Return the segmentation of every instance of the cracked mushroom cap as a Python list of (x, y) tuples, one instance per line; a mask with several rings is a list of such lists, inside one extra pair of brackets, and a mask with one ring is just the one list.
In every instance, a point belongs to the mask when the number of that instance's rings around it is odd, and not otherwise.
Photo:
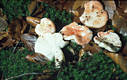
[(79, 25), (75, 22), (72, 23), (63, 27), (63, 30), (62, 28), (61, 32), (64, 36), (64, 39), (67, 40), (75, 40), (76, 43), (83, 46), (84, 45), (89, 43), (92, 38), (93, 35), (91, 30), (85, 26)]
[(106, 31), (108, 32), (98, 32), (97, 36), (94, 37), (94, 42), (97, 43), (100, 47), (104, 48), (109, 51), (112, 52), (118, 52), (122, 46), (122, 44), (120, 40), (120, 37), (114, 32)]
[(47, 58), (49, 59), (47, 60), (51, 60), (49, 61), (53, 60), (54, 57), (55, 59), (55, 63), (58, 68), (59, 64), (63, 61), (61, 60), (64, 60), (64, 55), (61, 49), (62, 48), (67, 44), (67, 42), (63, 40), (63, 36), (59, 33), (53, 33), (55, 34), (47, 33), (45, 34), (44, 35), (39, 37), (36, 42), (35, 45), (35, 52), (38, 53), (42, 54), (43, 55)]
[(40, 36), (41, 36), (46, 33), (54, 33), (56, 29), (54, 24), (50, 19), (46, 18), (42, 18), (40, 22), (40, 24), (37, 24), (35, 30), (36, 33)]
[(104, 8), (103, 7), (102, 4), (98, 1), (90, 1), (85, 4), (84, 5), (85, 9), (84, 12), (80, 17), (80, 21), (85, 25), (92, 28), (100, 28), (104, 26), (107, 22), (108, 18), (108, 15), (106, 11), (102, 9)]

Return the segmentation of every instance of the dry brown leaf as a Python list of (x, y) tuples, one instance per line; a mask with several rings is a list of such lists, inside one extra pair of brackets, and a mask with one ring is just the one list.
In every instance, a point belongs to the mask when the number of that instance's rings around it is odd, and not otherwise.
[(35, 53), (32, 55), (28, 55), (27, 54), (26, 59), (32, 62), (38, 63), (38, 62), (42, 64), (44, 64), (49, 61), (46, 57), (41, 54)]
[(8, 24), (6, 20), (4, 18), (0, 17), (0, 32), (6, 31), (4, 30), (7, 28)]
[(4, 9), (0, 8), (0, 17), (1, 17), (5, 20), (7, 20), (7, 17), (4, 13), (3, 15), (3, 10)]
[(91, 0), (75, 0), (75, 1), (72, 8), (73, 10), (77, 10), (79, 8), (84, 8), (84, 4), (88, 2), (89, 1)]
[(29, 3), (28, 8), (30, 15), (33, 13), (37, 5), (37, 1), (36, 0), (32, 0), (30, 4)]
[(27, 26), (27, 23), (22, 19), (15, 19), (17, 20), (13, 20), (8, 26), (8, 33), (11, 38), (15, 40), (18, 40), (19, 42), (21, 34), (24, 33), (25, 30)]
[(116, 11), (113, 17), (112, 24), (116, 29), (117, 27), (117, 31), (124, 36), (127, 36), (127, 22), (126, 18), (122, 17), (119, 13), (120, 12)]
[(105, 6), (105, 10), (108, 12), (109, 18), (110, 19), (112, 19), (114, 14), (114, 12), (116, 9), (116, 5), (114, 0), (110, 1), (105, 1), (103, 0), (104, 6)]
[(23, 20), (22, 19), (21, 28), (21, 34), (23, 34), (27, 27), (27, 22)]
[(21, 36), (21, 40), (30, 51), (34, 51), (34, 49), (35, 43), (37, 39), (37, 37), (31, 34), (22, 34)]
[(122, 0), (118, 0), (119, 2), (119, 6), (124, 13), (126, 13), (127, 7), (127, 1)]
[(6, 47), (8, 47), (13, 46), (14, 40), (13, 40), (9, 37), (7, 32), (0, 32), (0, 50)]
[(37, 27), (35, 26), (40, 23), (40, 19), (38, 18), (27, 16), (29, 17), (26, 17), (27, 22), (33, 26), (33, 27)]
[(43, 10), (43, 6), (41, 4), (38, 9), (37, 7), (37, 10), (33, 13), (33, 17), (42, 18), (44, 13), (46, 12)]
[(127, 16), (127, 1), (123, 0), (118, 0), (118, 3), (117, 7), (118, 5), (117, 10), (118, 11), (120, 16), (124, 17), (126, 20)]
[(127, 44), (123, 47), (122, 52), (122, 54), (126, 56), (127, 56)]
[(37, 35), (35, 31), (35, 28), (32, 27), (29, 31), (30, 34)]
[(127, 59), (126, 59), (119, 53), (113, 53), (106, 51), (103, 52), (112, 59), (116, 64), (120, 65), (121, 69), (125, 72), (127, 72)]

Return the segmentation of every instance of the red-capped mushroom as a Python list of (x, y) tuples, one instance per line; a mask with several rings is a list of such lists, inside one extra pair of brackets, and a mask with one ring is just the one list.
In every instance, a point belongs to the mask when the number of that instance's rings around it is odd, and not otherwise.
[(67, 40), (75, 40), (76, 43), (80, 45), (84, 45), (89, 43), (92, 38), (93, 35), (91, 30), (85, 26), (79, 25), (75, 22), (72, 23), (63, 27), (63, 30), (62, 28), (61, 32), (64, 36), (64, 39)]

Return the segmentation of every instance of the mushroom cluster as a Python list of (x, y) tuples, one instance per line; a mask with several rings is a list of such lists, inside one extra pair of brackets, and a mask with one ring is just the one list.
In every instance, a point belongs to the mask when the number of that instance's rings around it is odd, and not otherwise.
[[(60, 49), (62, 48), (70, 42), (67, 41), (72, 40), (76, 41), (75, 42), (83, 47), (89, 43), (92, 40), (93, 36), (93, 32), (87, 27), (94, 28), (100, 28), (104, 26), (107, 23), (108, 17), (107, 13), (103, 8), (102, 4), (98, 1), (90, 1), (84, 4), (85, 9), (84, 12), (80, 18), (80, 21), (85, 25), (79, 25), (78, 23), (74, 22), (71, 23), (65, 26), (61, 29), (59, 33), (54, 32), (56, 31), (56, 29), (54, 24), (50, 19), (46, 18), (42, 18), (39, 22), (37, 19), (37, 24), (35, 23), (36, 26), (35, 31), (38, 35), (39, 36), (35, 44), (35, 52), (38, 53), (42, 54), (44, 56), (49, 60), (52, 61), (54, 57), (55, 59), (55, 63), (58, 68), (60, 64), (64, 59), (64, 54), (62, 50)], [(120, 38), (115, 32), (108, 30), (110, 31), (104, 32), (99, 32), (98, 31), (97, 36), (95, 36), (93, 40), (97, 44), (101, 47), (106, 49), (107, 50), (111, 52), (115, 52), (119, 51), (122, 45), (121, 40), (120, 42)], [(32, 22), (31, 20), (30, 22)]]

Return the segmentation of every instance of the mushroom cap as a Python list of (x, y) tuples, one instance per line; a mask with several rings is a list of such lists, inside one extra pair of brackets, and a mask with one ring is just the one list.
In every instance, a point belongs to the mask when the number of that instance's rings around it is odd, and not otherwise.
[(85, 9), (84, 12), (80, 17), (80, 21), (87, 26), (93, 28), (100, 28), (104, 26), (107, 22), (108, 19), (108, 15), (106, 11), (102, 9), (104, 8), (103, 7), (102, 4), (98, 1), (90, 1), (84, 5)]
[(37, 24), (35, 30), (36, 33), (40, 36), (41, 36), (46, 33), (54, 33), (56, 29), (55, 30), (55, 25), (54, 24), (50, 19), (46, 18), (42, 18), (40, 22), (40, 24)]
[(120, 38), (117, 34), (113, 32), (108, 31), (106, 32), (98, 32), (97, 36), (94, 37), (94, 42), (98, 44), (100, 47), (104, 48), (109, 51), (111, 52), (115, 52), (119, 51), (119, 50), (122, 46), (122, 42), (121, 44)]
[(88, 12), (92, 12), (90, 11), (95, 10), (99, 11), (103, 9), (103, 8), (102, 4), (98, 1), (90, 1), (85, 4), (84, 5), (85, 11)]
[(80, 45), (84, 45), (89, 43), (92, 38), (93, 35), (91, 30), (85, 26), (78, 25), (76, 22), (74, 22), (70, 24), (63, 27), (63, 30), (62, 28), (61, 32), (64, 36), (64, 39), (67, 40), (75, 40), (76, 43)]

